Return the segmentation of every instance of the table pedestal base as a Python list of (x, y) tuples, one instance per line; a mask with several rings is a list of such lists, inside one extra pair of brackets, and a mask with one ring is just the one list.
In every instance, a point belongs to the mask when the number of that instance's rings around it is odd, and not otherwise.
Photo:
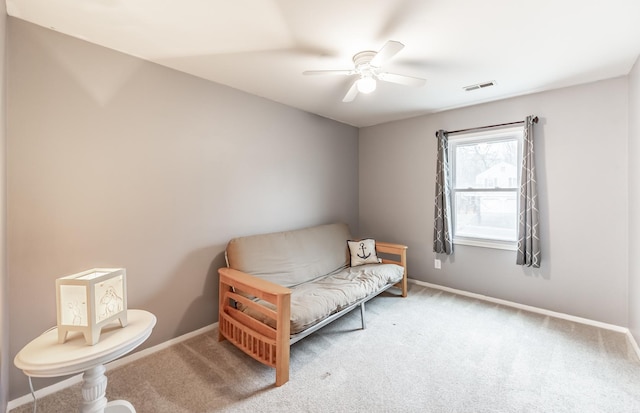
[(81, 413), (136, 413), (134, 408), (128, 401), (120, 400), (107, 402), (106, 391), (108, 378), (104, 375), (105, 369), (104, 365), (99, 365), (86, 371), (83, 375), (83, 379), (82, 392), (83, 400), (81, 409)]
[(127, 401), (123, 400), (119, 400), (108, 402), (105, 408), (104, 412), (107, 413), (136, 413), (136, 412), (132, 404)]

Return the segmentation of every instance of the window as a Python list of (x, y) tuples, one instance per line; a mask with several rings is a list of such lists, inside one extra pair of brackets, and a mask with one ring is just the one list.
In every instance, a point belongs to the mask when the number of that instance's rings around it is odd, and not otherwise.
[(453, 240), (455, 244), (471, 245), (507, 249), (517, 249), (517, 233), (520, 171), (523, 134), (523, 129), (519, 127), (486, 132), (449, 136), (449, 154), (451, 170), (451, 187)]

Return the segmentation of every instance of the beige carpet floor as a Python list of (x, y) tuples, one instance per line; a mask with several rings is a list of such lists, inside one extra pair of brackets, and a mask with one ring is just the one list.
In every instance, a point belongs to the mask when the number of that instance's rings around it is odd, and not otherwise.
[[(273, 387), (274, 371), (249, 358), (227, 342), (217, 342), (217, 330), (203, 334), (109, 372), (108, 399), (128, 399), (139, 413), (282, 412), (578, 412), (640, 412), (640, 363), (624, 334), (523, 311), (411, 284), (409, 294), (405, 300), (388, 292), (367, 303), (367, 329), (362, 331), (357, 310), (292, 346), (290, 382), (279, 388)], [(80, 400), (80, 387), (76, 385), (38, 401), (38, 413), (77, 412)], [(29, 404), (13, 409), (13, 413), (30, 413), (33, 407)]]

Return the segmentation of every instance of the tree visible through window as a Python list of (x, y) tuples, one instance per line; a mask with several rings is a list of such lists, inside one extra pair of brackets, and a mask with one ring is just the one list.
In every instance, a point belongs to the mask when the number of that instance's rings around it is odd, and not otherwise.
[(513, 128), (496, 132), (487, 132), (449, 137), (449, 154), (451, 165), (453, 225), (454, 243), (475, 245), (479, 242), (492, 246), (514, 247), (517, 239), (518, 205), (519, 195), (518, 190), (520, 157), (522, 141), (522, 128)]

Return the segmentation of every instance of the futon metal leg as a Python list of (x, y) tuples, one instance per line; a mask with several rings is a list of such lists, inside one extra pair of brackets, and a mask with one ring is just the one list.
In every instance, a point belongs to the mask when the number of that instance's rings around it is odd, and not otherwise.
[(360, 305), (361, 319), (362, 329), (364, 329), (366, 328), (365, 317), (365, 302), (362, 302)]

